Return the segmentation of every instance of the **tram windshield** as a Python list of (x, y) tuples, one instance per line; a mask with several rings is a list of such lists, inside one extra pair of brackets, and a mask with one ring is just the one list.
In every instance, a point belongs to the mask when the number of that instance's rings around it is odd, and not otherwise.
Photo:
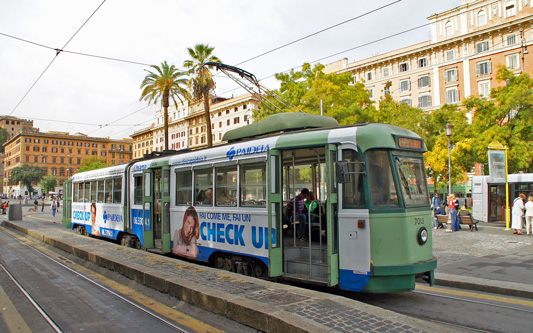
[(412, 206), (429, 205), (429, 197), (428, 195), (422, 157), (395, 156), (395, 165), (399, 178), (400, 184), (399, 189), (400, 187), (405, 203), (406, 207)]

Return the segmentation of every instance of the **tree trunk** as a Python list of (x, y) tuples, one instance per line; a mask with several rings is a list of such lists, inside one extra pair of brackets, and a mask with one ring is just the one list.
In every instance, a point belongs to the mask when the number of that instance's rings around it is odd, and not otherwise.
[(163, 99), (164, 119), (164, 150), (168, 150), (169, 149), (168, 145), (169, 139), (168, 118), (169, 97), (169, 93), (170, 92), (166, 91), (163, 94)]
[(211, 120), (210, 113), (209, 98), (209, 94), (204, 94), (204, 107), (205, 111), (206, 127), (207, 143), (208, 147), (212, 147), (212, 137)]

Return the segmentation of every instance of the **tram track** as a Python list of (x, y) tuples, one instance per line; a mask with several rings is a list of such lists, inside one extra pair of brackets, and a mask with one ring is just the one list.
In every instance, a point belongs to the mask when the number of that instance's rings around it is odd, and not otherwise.
[[(50, 262), (61, 267), (75, 276), (78, 277), (104, 291), (108, 294), (128, 305), (142, 312), (146, 315), (160, 322), (174, 331), (179, 332), (188, 333), (189, 331), (173, 323), (143, 306), (140, 305), (126, 298), (97, 281), (59, 261), (45, 253), (23, 242), (4, 230), (0, 229), (3, 234), (14, 239), (20, 244), (45, 258)], [(56, 321), (46, 311), (43, 306), (41, 306), (36, 298), (32, 296), (30, 291), (22, 285), (12, 273), (5, 264), (0, 261), (0, 267), (25, 297), (55, 332), (62, 332), (64, 331)], [(68, 261), (68, 259), (61, 257), (58, 258)]]

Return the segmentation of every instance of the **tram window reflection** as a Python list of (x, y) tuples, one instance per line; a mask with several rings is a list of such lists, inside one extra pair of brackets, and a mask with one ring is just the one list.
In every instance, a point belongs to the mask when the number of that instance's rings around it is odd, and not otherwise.
[(242, 164), (240, 168), (240, 191), (241, 195), (240, 204), (242, 206), (247, 206), (266, 207), (266, 163), (251, 163), (249, 164)]
[(343, 200), (343, 208), (365, 208), (364, 178), (363, 173), (363, 165), (360, 160), (356, 151), (352, 150), (343, 150), (342, 154), (343, 160), (347, 162), (348, 171), (350, 176), (350, 182), (343, 184), (343, 190), (342, 194)]
[(371, 196), (371, 204), (373, 207), (380, 206), (399, 206), (398, 200), (398, 196), (396, 192), (388, 151), (384, 150), (372, 150), (368, 152), (368, 162), (369, 184)]

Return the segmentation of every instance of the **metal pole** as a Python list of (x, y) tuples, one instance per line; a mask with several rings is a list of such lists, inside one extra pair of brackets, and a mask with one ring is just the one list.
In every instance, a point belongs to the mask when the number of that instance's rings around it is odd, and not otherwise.
[(506, 192), (506, 209), (505, 213), (506, 225), (506, 230), (510, 230), (510, 209), (509, 204), (510, 200), (509, 195), (508, 174), (508, 164), (507, 151), (507, 147), (504, 147), (505, 155), (505, 168), (506, 186), (505, 184)]
[(453, 194), (452, 193), (452, 189), (451, 174), (451, 150), (450, 137), (448, 137), (448, 165), (449, 187), (449, 195)]

